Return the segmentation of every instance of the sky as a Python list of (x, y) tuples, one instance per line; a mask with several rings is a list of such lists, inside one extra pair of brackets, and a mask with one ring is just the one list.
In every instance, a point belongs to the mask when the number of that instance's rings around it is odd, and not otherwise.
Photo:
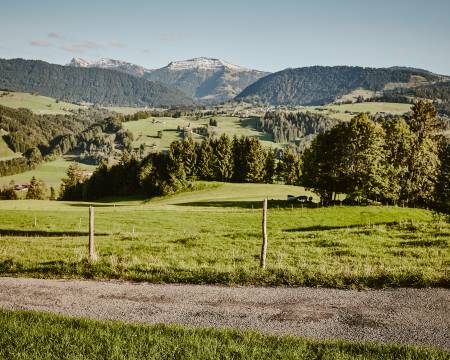
[(173, 61), (203, 56), (222, 59), (241, 66), (274, 72), (285, 68), (318, 65), (346, 65), (384, 67), (399, 65), (422, 68), (450, 76), (450, 0), (316, 0), (312, 1), (294, 0), (163, 0), (88, 0), (0, 0), (0, 58), (12, 58), (39, 59), (53, 63), (66, 64), (73, 56), (93, 60), (105, 57), (128, 61), (151, 69), (162, 67)]

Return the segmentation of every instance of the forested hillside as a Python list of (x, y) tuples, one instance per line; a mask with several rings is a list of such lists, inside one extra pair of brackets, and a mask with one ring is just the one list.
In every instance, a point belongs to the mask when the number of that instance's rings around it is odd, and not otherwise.
[(320, 105), (332, 102), (337, 98), (357, 89), (365, 89), (373, 91), (382, 91), (387, 84), (398, 83), (408, 83), (413, 78), (424, 83), (441, 79), (440, 76), (425, 71), (405, 68), (368, 68), (344, 66), (327, 67), (321, 66), (314, 66), (294, 69), (287, 69), (267, 76), (259, 80), (242, 91), (235, 99), (274, 105)]
[(27, 109), (14, 109), (6, 107), (0, 105), (0, 128), (4, 130), (7, 134), (3, 136), (6, 142), (14, 152), (25, 152), (31, 148), (40, 146), (42, 148), (49, 146), (49, 142), (56, 137), (80, 132), (94, 122), (102, 120), (105, 113), (99, 110), (82, 111), (81, 110), (69, 115), (37, 115)]
[(67, 115), (37, 115), (26, 109), (16, 109), (0, 106), (0, 127), (3, 140), (13, 152), (23, 153), (23, 157), (18, 157), (0, 162), (0, 176), (16, 174), (30, 169), (41, 162), (74, 150), (78, 152), (82, 161), (97, 164), (103, 160), (108, 160), (121, 157), (123, 149), (131, 150), (132, 134), (122, 129), (122, 118), (112, 118), (109, 111), (102, 109), (79, 110)]
[(450, 116), (450, 81), (442, 82), (436, 84), (420, 86), (421, 87), (402, 89), (396, 89), (391, 91), (385, 92), (384, 96), (379, 100), (394, 102), (413, 102), (415, 98), (420, 98), (432, 100), (439, 113)]
[(17, 59), (6, 60), (0, 58), (0, 89), (5, 89), (17, 91), (33, 92), (71, 102), (84, 102), (107, 105), (109, 104), (120, 105), (163, 106), (189, 105), (194, 102), (180, 91), (167, 85), (142, 79), (131, 75), (111, 70), (96, 68), (80, 68), (51, 64), (41, 61)]

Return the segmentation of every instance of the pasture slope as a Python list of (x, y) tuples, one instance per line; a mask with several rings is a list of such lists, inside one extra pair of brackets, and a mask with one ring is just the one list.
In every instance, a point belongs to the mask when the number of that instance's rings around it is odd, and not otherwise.
[(53, 115), (58, 114), (66, 114), (73, 110), (77, 110), (80, 108), (84, 108), (86, 107), (75, 104), (57, 100), (55, 98), (43, 96), (40, 95), (22, 92), (18, 92), (0, 91), (0, 105), (12, 108), (26, 108), (37, 114), (49, 114)]

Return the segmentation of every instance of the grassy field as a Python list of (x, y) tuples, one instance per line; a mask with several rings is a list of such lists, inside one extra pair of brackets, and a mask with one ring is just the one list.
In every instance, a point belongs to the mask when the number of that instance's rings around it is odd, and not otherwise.
[[(45, 182), (48, 187), (53, 186), (57, 190), (59, 187), (62, 178), (66, 176), (66, 171), (71, 162), (69, 160), (62, 158), (49, 162), (44, 162), (39, 165), (33, 170), (28, 171), (18, 174), (4, 177), (0, 177), (0, 185), (6, 185), (13, 181), (17, 184), (24, 183), (29, 183), (30, 179), (34, 176), (39, 179), (41, 179)], [(93, 166), (80, 164), (82, 168), (87, 170), (96, 168)]]
[(0, 91), (0, 105), (1, 105), (13, 108), (27, 108), (38, 114), (64, 114), (68, 112), (68, 110), (73, 110), (81, 107), (78, 105), (61, 101), (58, 102), (53, 98), (21, 92), (10, 92)]
[(448, 359), (450, 355), (445, 351), (420, 347), (332, 340), (320, 341), (291, 336), (277, 337), (249, 331), (205, 329), (194, 329), (173, 325), (141, 325), (110, 321), (98, 321), (65, 317), (32, 312), (0, 310), (0, 357), (7, 359), (189, 359), (331, 359), (339, 360), (360, 359), (418, 359), (431, 360)]
[[(178, 127), (202, 127), (208, 125), (210, 117), (197, 120), (186, 117), (177, 118), (165, 117), (157, 117), (124, 123), (124, 127), (132, 132), (134, 136), (134, 146), (137, 147), (142, 143), (151, 150), (158, 150), (167, 149), (172, 141), (181, 139), (180, 134), (177, 130)], [(240, 136), (253, 136), (258, 138), (265, 146), (277, 146), (270, 139), (270, 135), (256, 130), (256, 124), (257, 120), (255, 118), (241, 119), (237, 117), (233, 117), (213, 116), (218, 122), (218, 127), (212, 127), (213, 131), (219, 135), (225, 133), (231, 136), (235, 135)], [(200, 140), (202, 136), (193, 133), (194, 139)], [(162, 139), (157, 137), (158, 131), (162, 131)]]
[(365, 102), (363, 103), (359, 103), (335, 105), (330, 105), (310, 107), (303, 107), (302, 109), (314, 112), (318, 112), (331, 117), (346, 121), (348, 121), (358, 113), (366, 113), (367, 112), (371, 114), (382, 113), (386, 113), (396, 115), (400, 115), (410, 111), (411, 104), (376, 102)]
[(12, 151), (8, 146), (2, 137), (2, 132), (0, 128), (0, 161), (9, 159), (20, 156), (20, 154), (17, 154)]
[[(87, 203), (39, 201), (0, 201), (0, 273), (5, 275), (43, 277), (112, 278), (156, 282), (314, 286), (353, 288), (394, 286), (450, 286), (450, 225), (435, 221), (431, 213), (425, 210), (390, 207), (354, 207), (302, 208), (300, 204), (293, 207), (285, 202), (286, 194), (304, 194), (302, 189), (282, 185), (216, 184), (197, 191), (146, 201), (138, 200), (96, 204), (96, 244), (99, 260), (91, 265), (86, 259), (88, 212)], [(270, 199), (268, 223), (269, 241), (267, 267), (263, 272), (258, 266), (261, 240), (261, 200), (265, 195)]]

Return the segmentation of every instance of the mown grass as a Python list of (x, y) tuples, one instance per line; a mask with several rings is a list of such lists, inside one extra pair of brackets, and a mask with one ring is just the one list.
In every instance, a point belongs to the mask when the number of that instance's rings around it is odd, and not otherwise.
[(0, 357), (7, 359), (223, 359), (394, 359), (450, 359), (450, 354), (443, 350), (401, 345), (331, 340), (325, 341), (310, 340), (292, 336), (276, 337), (249, 331), (205, 329), (193, 329), (172, 325), (147, 325), (127, 324), (120, 322), (87, 320), (32, 312), (0, 310)]
[(10, 92), (0, 91), (0, 105), (1, 105), (13, 108), (26, 108), (38, 114), (66, 114), (70, 110), (76, 110), (82, 107), (78, 105), (61, 101), (57, 102), (54, 98), (21, 92)]
[[(99, 260), (92, 264), (86, 260), (87, 246), (88, 204), (32, 201), (0, 201), (0, 273), (4, 275), (46, 277), (107, 278), (157, 282), (211, 284), (318, 286), (349, 288), (400, 286), (450, 286), (450, 225), (433, 221), (432, 213), (425, 210), (390, 207), (358, 207), (302, 208), (300, 204), (293, 206), (281, 200), (269, 201), (268, 229), (269, 239), (267, 267), (264, 271), (258, 267), (261, 242), (261, 202), (256, 200), (260, 191), (270, 195), (270, 185), (257, 186), (249, 184), (217, 184), (210, 188), (146, 202), (136, 199), (130, 202), (96, 203), (96, 246)], [(281, 199), (283, 191), (290, 193), (294, 189), (273, 184), (273, 199)]]

